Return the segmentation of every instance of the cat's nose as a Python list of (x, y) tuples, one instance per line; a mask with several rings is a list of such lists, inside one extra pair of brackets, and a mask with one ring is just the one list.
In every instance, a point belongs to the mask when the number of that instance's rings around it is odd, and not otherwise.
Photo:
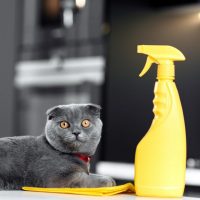
[(71, 134), (73, 134), (77, 137), (80, 133), (81, 132), (74, 132)]

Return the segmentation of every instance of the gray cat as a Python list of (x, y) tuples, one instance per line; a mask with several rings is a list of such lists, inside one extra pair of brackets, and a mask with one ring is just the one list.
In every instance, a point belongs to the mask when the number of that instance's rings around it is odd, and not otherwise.
[(62, 105), (53, 107), (47, 111), (47, 121), (45, 129), (45, 133), (38, 137), (28, 136), (14, 137), (0, 138), (0, 190), (10, 190), (21, 189), (22, 186), (49, 187), (99, 187), (114, 186), (115, 182), (111, 177), (89, 173), (89, 162), (90, 158), (95, 152), (101, 137), (102, 123), (100, 119), (100, 108), (98, 105), (90, 104), (72, 104), (68, 105)]

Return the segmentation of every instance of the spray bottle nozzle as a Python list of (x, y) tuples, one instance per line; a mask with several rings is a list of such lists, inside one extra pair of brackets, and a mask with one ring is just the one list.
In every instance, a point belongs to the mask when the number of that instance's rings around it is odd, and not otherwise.
[(153, 63), (159, 64), (158, 65), (158, 78), (162, 76), (163, 77), (174, 76), (174, 66), (173, 62), (176, 61), (181, 61), (185, 60), (185, 58), (183, 54), (177, 49), (171, 46), (153, 45), (138, 45), (137, 47), (137, 51), (138, 53), (142, 53), (148, 55), (146, 63), (142, 71), (139, 75), (140, 77), (144, 75), (150, 68)]
[(147, 59), (146, 63), (142, 71), (139, 75), (141, 78), (145, 73), (146, 75), (146, 73), (149, 69), (153, 63), (154, 63), (158, 64), (155, 59), (154, 59), (150, 56), (148, 56)]

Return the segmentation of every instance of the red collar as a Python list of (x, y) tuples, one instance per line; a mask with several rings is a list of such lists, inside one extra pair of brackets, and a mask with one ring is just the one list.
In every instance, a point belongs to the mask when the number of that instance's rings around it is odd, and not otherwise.
[(81, 160), (87, 163), (89, 163), (91, 159), (91, 157), (83, 154), (75, 153), (77, 154), (73, 154), (76, 156)]

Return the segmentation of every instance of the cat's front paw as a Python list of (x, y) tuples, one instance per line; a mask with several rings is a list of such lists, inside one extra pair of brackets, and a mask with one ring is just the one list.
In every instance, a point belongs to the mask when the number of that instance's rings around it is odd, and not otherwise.
[(116, 185), (116, 183), (113, 178), (112, 178), (108, 176), (103, 176), (99, 179), (100, 185), (100, 187), (111, 187)]

